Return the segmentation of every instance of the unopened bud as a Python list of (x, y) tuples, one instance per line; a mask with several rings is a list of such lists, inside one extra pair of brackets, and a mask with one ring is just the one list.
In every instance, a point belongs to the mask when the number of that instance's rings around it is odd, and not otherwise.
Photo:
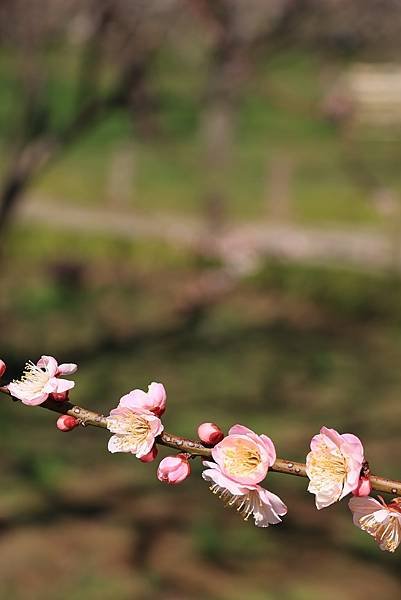
[(170, 484), (178, 484), (185, 480), (190, 474), (191, 470), (187, 456), (182, 454), (179, 454), (175, 456), (169, 456), (163, 459), (160, 463), (157, 472), (157, 476), (160, 481)]
[(153, 461), (157, 457), (158, 451), (158, 450), (156, 443), (151, 450), (150, 451), (150, 452), (143, 456), (139, 458), (140, 461), (144, 463), (148, 463)]
[(207, 445), (213, 446), (220, 442), (224, 438), (224, 434), (220, 428), (214, 423), (207, 422), (200, 424), (197, 431), (198, 433), (199, 439)]
[(68, 401), (69, 395), (69, 390), (62, 392), (53, 392), (51, 395), (52, 399), (59, 402), (64, 402)]
[(65, 432), (70, 431), (79, 425), (79, 421), (74, 417), (69, 415), (62, 414), (57, 420), (56, 425), (59, 430)]
[(353, 495), (359, 497), (369, 496), (372, 488), (370, 482), (369, 477), (360, 477), (357, 488), (351, 492)]
[(1, 378), (4, 374), (6, 370), (6, 365), (4, 361), (0, 359), (0, 376)]

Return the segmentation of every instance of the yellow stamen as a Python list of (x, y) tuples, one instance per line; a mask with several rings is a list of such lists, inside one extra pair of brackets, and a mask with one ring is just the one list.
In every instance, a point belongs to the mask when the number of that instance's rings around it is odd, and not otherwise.
[(227, 449), (224, 453), (224, 460), (223, 462), (225, 470), (235, 476), (243, 476), (252, 472), (258, 467), (261, 461), (260, 454), (256, 448), (242, 445), (238, 445), (233, 449)]

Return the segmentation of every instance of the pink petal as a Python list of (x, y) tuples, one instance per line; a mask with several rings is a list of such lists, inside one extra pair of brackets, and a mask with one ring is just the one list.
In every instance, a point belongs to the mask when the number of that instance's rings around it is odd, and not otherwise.
[(358, 519), (369, 514), (371, 514), (384, 508), (382, 504), (375, 499), (371, 497), (354, 497), (349, 500), (348, 505), (350, 509)]
[(267, 436), (261, 433), (260, 437), (262, 440), (267, 450), (269, 457), (269, 466), (272, 466), (276, 460), (276, 452), (274, 444), (272, 440)]
[(231, 435), (235, 434), (242, 435), (247, 435), (252, 437), (257, 435), (252, 430), (242, 425), (238, 424), (232, 426), (227, 434)]
[[(206, 481), (210, 481), (218, 485), (223, 488), (227, 489), (231, 494), (236, 495), (243, 495), (247, 493), (250, 488), (242, 485), (232, 480), (222, 473), (220, 467), (216, 464), (208, 461), (204, 461), (203, 464), (206, 466), (211, 467), (202, 472), (202, 476)], [(256, 489), (255, 485), (252, 489)]]
[(321, 434), (327, 437), (335, 446), (340, 447), (342, 443), (342, 437), (336, 430), (327, 428), (328, 427), (323, 426), (320, 430), (320, 434)]
[(22, 398), (20, 398), (21, 402), (25, 404), (26, 405), (34, 406), (42, 404), (48, 398), (48, 394), (46, 393), (42, 393), (35, 396), (31, 396), (31, 397), (26, 396)]
[(152, 399), (155, 404), (159, 405), (163, 405), (165, 404), (167, 395), (164, 387), (162, 383), (152, 382), (148, 387), (148, 393), (149, 395)]
[(280, 515), (282, 516), (287, 513), (287, 508), (280, 498), (274, 494), (263, 488), (259, 487), (258, 492), (260, 502), (254, 502), (254, 517), (256, 526), (260, 527), (264, 527), (281, 522)]
[(164, 427), (161, 421), (158, 417), (152, 415), (152, 417), (149, 417), (148, 420), (150, 424), (151, 429), (151, 433), (153, 437), (154, 438), (161, 434), (164, 429)]
[(42, 355), (38, 362), (37, 361), (37, 366), (40, 368), (45, 368), (48, 373), (51, 377), (55, 376), (58, 368), (58, 364), (55, 358), (50, 356)]
[(387, 507), (370, 497), (352, 497), (349, 502), (348, 505), (353, 514), (353, 522), (357, 527), (361, 528), (360, 519), (365, 516), (373, 514), (377, 522), (384, 522), (389, 516), (390, 512)]
[[(61, 393), (71, 389), (75, 386), (75, 382), (63, 379), (55, 378), (55, 388), (56, 389), (52, 390), (58, 393)], [(50, 380), (50, 382), (54, 380)]]
[(260, 496), (263, 502), (269, 502), (274, 512), (277, 516), (284, 516), (288, 511), (287, 507), (283, 501), (279, 497), (273, 493), (261, 487)]
[(133, 409), (140, 409), (142, 408), (147, 409), (149, 404), (149, 399), (147, 394), (143, 391), (139, 389), (135, 389), (125, 395), (120, 399), (119, 406), (126, 408)]
[(78, 366), (74, 363), (63, 363), (58, 366), (57, 373), (61, 375), (69, 375), (74, 374), (77, 370)]
[(44, 393), (50, 394), (57, 391), (57, 381), (56, 377), (53, 377), (48, 380), (48, 382), (43, 386), (42, 391)]
[(362, 463), (364, 459), (364, 449), (362, 443), (359, 438), (351, 434), (344, 434), (340, 437), (342, 437), (344, 441), (342, 447), (347, 454), (349, 456), (359, 463)]

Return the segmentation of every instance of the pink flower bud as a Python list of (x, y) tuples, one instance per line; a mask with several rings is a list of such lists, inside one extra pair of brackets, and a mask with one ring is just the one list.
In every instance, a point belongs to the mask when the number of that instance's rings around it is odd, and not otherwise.
[(60, 392), (54, 392), (51, 394), (51, 398), (56, 401), (63, 402), (69, 401), (68, 400), (69, 396), (69, 392), (67, 389), (66, 391)]
[(359, 497), (369, 496), (370, 493), (372, 488), (370, 482), (369, 477), (360, 477), (357, 488), (351, 492), (353, 495)]
[(152, 449), (148, 453), (143, 456), (140, 457), (139, 460), (144, 463), (148, 463), (153, 461), (157, 457), (158, 451), (156, 444), (155, 444)]
[(79, 421), (74, 417), (69, 415), (63, 414), (57, 420), (56, 425), (59, 430), (65, 432), (70, 431), (79, 425)]
[(200, 440), (206, 444), (213, 446), (220, 442), (224, 438), (224, 434), (220, 428), (214, 423), (207, 422), (200, 424), (197, 431)]
[(4, 361), (0, 359), (0, 376), (1, 378), (4, 374), (6, 370), (6, 365)]
[(157, 476), (160, 481), (170, 484), (178, 484), (185, 480), (190, 474), (191, 470), (187, 456), (182, 454), (179, 454), (175, 456), (169, 456), (163, 459), (160, 463), (157, 472)]

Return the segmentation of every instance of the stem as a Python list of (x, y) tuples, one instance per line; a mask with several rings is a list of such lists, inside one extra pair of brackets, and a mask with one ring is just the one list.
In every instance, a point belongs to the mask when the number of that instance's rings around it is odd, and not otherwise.
[[(79, 420), (82, 426), (89, 425), (102, 428), (107, 428), (107, 421), (105, 416), (68, 402), (60, 402), (49, 398), (38, 406), (57, 413), (70, 415)], [(156, 438), (156, 442), (161, 445), (194, 455), (211, 458), (211, 448), (205, 446), (199, 441), (187, 439), (164, 431), (163, 433)], [(277, 458), (270, 470), (274, 472), (288, 474), (300, 477), (307, 477), (305, 463), (296, 462), (281, 458)], [(369, 475), (371, 485), (373, 490), (399, 496), (401, 496), (401, 481), (393, 480), (374, 475)], [(17, 401), (10, 393), (7, 386), (0, 386), (0, 393), (6, 394), (12, 398), (12, 400)]]

